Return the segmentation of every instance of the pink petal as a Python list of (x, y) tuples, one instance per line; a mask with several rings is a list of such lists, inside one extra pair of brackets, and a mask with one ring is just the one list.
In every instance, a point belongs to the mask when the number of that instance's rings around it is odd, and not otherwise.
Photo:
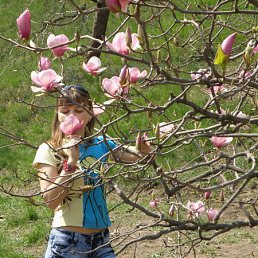
[(31, 30), (31, 17), (29, 9), (26, 9), (17, 19), (16, 21), (18, 28), (19, 33), (21, 38), (24, 39), (28, 40), (30, 38)]
[(173, 217), (175, 209), (175, 205), (173, 204), (172, 204), (169, 209), (169, 212), (168, 212), (171, 217)]
[(203, 202), (201, 201), (197, 201), (196, 203), (192, 202), (189, 201), (187, 205), (187, 207), (189, 215), (196, 215), (194, 216), (199, 217), (205, 210), (205, 206)]
[(85, 71), (93, 75), (95, 75), (99, 73), (100, 73), (106, 69), (107, 68), (101, 68), (101, 61), (98, 57), (94, 56), (92, 57), (91, 57), (87, 63), (88, 64), (84, 63), (83, 64), (82, 66)]
[(45, 90), (48, 91), (52, 90), (55, 86), (57, 86), (62, 79), (62, 77), (58, 75), (57, 75), (55, 71), (51, 69), (46, 69), (48, 70), (44, 70), (38, 73), (34, 71), (31, 74), (31, 78), (34, 84), (35, 84), (41, 87)]
[(125, 32), (118, 32), (113, 39), (112, 44), (115, 49), (117, 49), (117, 52), (121, 53), (119, 54), (127, 55), (129, 54), (129, 50), (127, 45), (126, 44), (126, 36)]
[(31, 72), (31, 78), (32, 82), (38, 86), (42, 87), (40, 86), (42, 86), (41, 83), (38, 78), (38, 73), (36, 71), (32, 71), (34, 72)]
[(96, 116), (100, 115), (100, 114), (104, 113), (105, 109), (105, 106), (96, 104), (93, 104), (93, 115)]
[(121, 85), (125, 85), (127, 82), (129, 75), (129, 70), (127, 65), (126, 65), (120, 70), (119, 79), (120, 79), (120, 83)]
[(116, 97), (116, 96), (119, 92), (121, 88), (120, 89), (119, 77), (115, 76), (114, 75), (111, 79), (105, 78), (103, 79), (102, 83), (102, 87), (106, 93), (107, 93), (112, 97)]
[(106, 42), (107, 47), (112, 51), (114, 52), (118, 52), (120, 50), (116, 48), (112, 43), (108, 42)]
[(218, 213), (219, 213), (218, 210), (211, 208), (207, 211), (207, 214), (209, 221), (214, 221)]
[(43, 93), (46, 91), (44, 90), (43, 89), (39, 87), (31, 86), (31, 88), (32, 92), (37, 93), (41, 92)]
[(135, 33), (133, 33), (132, 36), (132, 45), (131, 46), (133, 50), (141, 49), (140, 43), (138, 37), (139, 36)]
[(170, 123), (171, 124), (164, 123), (166, 122), (163, 122), (159, 123), (159, 128), (161, 136), (162, 134), (166, 134), (170, 133), (174, 130), (175, 126), (174, 125)]
[[(252, 74), (252, 72), (247, 70), (248, 71), (242, 70), (239, 75), (240, 78), (243, 78), (248, 79)], [(258, 49), (257, 50), (258, 52)]]
[[(214, 86), (212, 86), (212, 87), (214, 91), (214, 93), (222, 93), (226, 90), (225, 89), (224, 85), (219, 83), (220, 84), (218, 84)], [(208, 91), (211, 92), (211, 90), (209, 87)]]
[(211, 71), (208, 69), (200, 69), (196, 72), (191, 72), (191, 78), (194, 80), (196, 80), (200, 78), (205, 79), (206, 79), (211, 75)]
[(232, 137), (224, 137), (212, 136), (210, 139), (212, 143), (215, 147), (220, 148), (230, 143), (233, 139)]
[(196, 73), (192, 72), (191, 71), (190, 75), (193, 80), (194, 80), (198, 79), (197, 75), (198, 76)]
[(120, 0), (105, 0), (105, 3), (108, 8), (111, 12), (116, 13), (121, 11), (121, 5), (119, 1)]
[(155, 200), (153, 200), (149, 202), (150, 207), (153, 209), (157, 209), (158, 206), (158, 202)]
[(147, 74), (146, 70), (145, 70), (141, 72), (140, 71), (137, 67), (132, 67), (134, 68), (129, 68), (130, 80), (131, 83), (135, 83), (139, 80), (137, 79), (144, 78)]
[(221, 48), (224, 53), (224, 54), (229, 56), (231, 53), (234, 41), (235, 41), (236, 33), (235, 31), (234, 33), (233, 33), (230, 35), (222, 42), (221, 47)]
[(255, 54), (258, 50), (258, 45), (256, 45), (253, 49), (253, 53)]
[(60, 57), (65, 53), (65, 51), (69, 50), (68, 45), (64, 45), (59, 47), (54, 48), (52, 47), (58, 46), (65, 43), (69, 41), (68, 37), (66, 35), (62, 34), (55, 36), (54, 34), (50, 34), (47, 40), (47, 44), (49, 48), (53, 48), (51, 50), (55, 56)]
[(51, 64), (50, 60), (46, 57), (41, 56), (39, 61), (38, 66), (41, 71), (44, 70), (50, 69), (51, 68)]
[(71, 115), (67, 117), (66, 118), (60, 125), (60, 128), (65, 135), (71, 135), (75, 134), (76, 131), (80, 130), (83, 126), (83, 120), (81, 123), (79, 120), (77, 117), (78, 116)]
[(89, 69), (94, 70), (96, 70), (100, 68), (101, 66), (101, 61), (98, 57), (94, 56), (92, 56), (87, 63), (87, 67), (88, 65)]
[(131, 0), (119, 0), (121, 7), (122, 12), (126, 12), (127, 11), (127, 7)]

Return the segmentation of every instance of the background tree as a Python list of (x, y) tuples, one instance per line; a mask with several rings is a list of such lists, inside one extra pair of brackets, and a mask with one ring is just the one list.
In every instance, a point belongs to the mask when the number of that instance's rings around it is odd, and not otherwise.
[[(256, 155), (257, 143), (257, 63), (257, 12), (256, 1), (174, 1), (150, 1), (146, 0), (132, 1), (42, 1), (16, 4), (1, 3), (4, 23), (0, 28), (1, 64), (1, 147), (1, 199), (3, 208), (11, 204), (9, 195), (22, 197), (39, 206), (36, 210), (29, 204), (26, 213), (30, 220), (50, 217), (41, 202), (36, 174), (30, 166), (37, 146), (49, 137), (49, 125), (55, 99), (61, 83), (82, 83), (88, 88), (99, 108), (94, 111), (100, 112), (95, 133), (110, 136), (122, 145), (133, 145), (145, 141), (152, 145), (154, 151), (135, 164), (111, 163), (101, 169), (109, 189), (111, 215), (137, 217), (126, 226), (122, 226), (119, 221), (114, 221), (112, 242), (118, 254), (124, 257), (127, 247), (133, 245), (137, 257), (141, 241), (163, 239), (169, 253), (177, 257), (184, 257), (191, 253), (196, 256), (195, 249), (201, 241), (211, 239), (230, 230), (257, 225)], [(237, 216), (227, 216), (233, 210)], [(24, 14), (16, 24), (16, 20), (21, 13)], [(2, 219), (8, 220), (3, 212)]]

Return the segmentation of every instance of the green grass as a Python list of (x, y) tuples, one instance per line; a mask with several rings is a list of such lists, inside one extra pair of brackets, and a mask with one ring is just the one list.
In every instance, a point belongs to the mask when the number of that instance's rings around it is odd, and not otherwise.
[[(39, 246), (43, 246), (45, 243), (45, 238), (48, 233), (49, 229), (49, 223), (51, 215), (47, 209), (42, 207), (40, 208), (33, 206), (25, 200), (20, 198), (11, 198), (7, 196), (1, 195), (0, 198), (1, 221), (0, 222), (1, 233), (0, 242), (0, 257), (22, 257), (26, 258), (39, 257)], [(33, 250), (38, 250), (35, 254)]]
[[(30, 187), (36, 185), (37, 179), (35, 175), (36, 171), (31, 166), (36, 150), (24, 145), (14, 145), (18, 141), (6, 136), (10, 134), (35, 146), (50, 138), (50, 125), (55, 108), (32, 108), (30, 104), (47, 107), (54, 105), (55, 99), (50, 96), (36, 96), (30, 91), (31, 82), (30, 75), (31, 71), (36, 70), (39, 54), (31, 53), (21, 48), (16, 48), (6, 41), (0, 40), (0, 62), (1, 66), (0, 77), (0, 120), (1, 128), (6, 129), (5, 135), (0, 135), (0, 184), (7, 190), (13, 189), (14, 193), (29, 194), (36, 191)], [(34, 257), (33, 250), (43, 246), (50, 226), (51, 212), (44, 206), (36, 207), (22, 199), (8, 196), (0, 192), (0, 257)], [(160, 67), (174, 76), (177, 70), (181, 70), (179, 74), (180, 78), (190, 78), (189, 73), (205, 66), (205, 62), (199, 57), (203, 49), (194, 43), (190, 47), (183, 46), (190, 34), (194, 42), (200, 41), (200, 37), (191, 24), (186, 24), (179, 33), (182, 24), (175, 23), (167, 35), (168, 42), (162, 46), (163, 41), (156, 37), (168, 29), (175, 20), (193, 19), (192, 15), (176, 13), (176, 18), (171, 10), (165, 12), (160, 21), (161, 27), (153, 12), (153, 19), (149, 19), (150, 15), (145, 8), (142, 12), (142, 18), (147, 20), (146, 25), (149, 33), (150, 47), (154, 49), (153, 56), (154, 61), (159, 48), (161, 56)], [(17, 34), (17, 30), (15, 21), (19, 14), (27, 7), (31, 10), (32, 16), (33, 41), (40, 47), (46, 47), (46, 39), (50, 33), (58, 34), (65, 33), (71, 40), (77, 31), (82, 35), (91, 34), (93, 16), (81, 17), (72, 25), (67, 25), (63, 27), (49, 25), (44, 31), (42, 23), (50, 18), (53, 22), (57, 12), (74, 10), (73, 6), (63, 1), (31, 1), (27, 0), (10, 3), (6, 0), (2, 0), (0, 6), (1, 19), (0, 30), (2, 35), (22, 43)], [(82, 83), (89, 89), (93, 99), (100, 103), (107, 100), (101, 89), (101, 82), (103, 78), (118, 75), (123, 64), (121, 57), (108, 55), (103, 53), (101, 57), (103, 65), (109, 68), (99, 76), (93, 77), (86, 74), (80, 67), (86, 56), (67, 57), (63, 65), (63, 74), (65, 83)], [(163, 112), (153, 112), (150, 120), (147, 113), (132, 114), (107, 130), (111, 136), (118, 137), (114, 130), (120, 130), (120, 135), (130, 140), (135, 140), (137, 130), (147, 130), (149, 137), (155, 137), (153, 126), (160, 122), (176, 121), (192, 109), (182, 104), (173, 104)], [(157, 163), (167, 171), (180, 168), (193, 160), (197, 163), (203, 161), (203, 156), (199, 157), (200, 153), (196, 143), (203, 144), (204, 154), (210, 158), (214, 153), (208, 137), (202, 137), (176, 150), (157, 157)], [(141, 106), (147, 106), (150, 102), (155, 106), (162, 106), (168, 101), (172, 94), (177, 95), (183, 90), (178, 85), (169, 82), (161, 85), (151, 85), (142, 89), (141, 81), (130, 90), (130, 100)], [(132, 174), (133, 182), (128, 182), (128, 177), (118, 176), (116, 180), (130, 193), (139, 180), (147, 180), (157, 175), (152, 167), (150, 170)], [(188, 99), (199, 105), (204, 105), (210, 97), (203, 91), (208, 87), (205, 85), (195, 86), (187, 92)], [(114, 217), (128, 215), (127, 227), (132, 227), (142, 218), (142, 214), (135, 212), (133, 216), (129, 213), (131, 206), (121, 205), (113, 211)], [(118, 108), (109, 107), (104, 115), (100, 119), (103, 124), (122, 115), (125, 111), (120, 103)], [(208, 1), (189, 1), (177, 3), (184, 10), (190, 3), (193, 10), (197, 4), (208, 10), (214, 4), (214, 0)], [(124, 16), (117, 17), (111, 13), (107, 31), (108, 36), (114, 32), (117, 27), (123, 20)], [(217, 36), (211, 48), (210, 59), (214, 57), (217, 46), (232, 30), (230, 28)], [(197, 123), (189, 122), (184, 125), (184, 129), (192, 129), (196, 126), (205, 127), (215, 123), (215, 121), (205, 119)], [(181, 180), (188, 180), (206, 171), (206, 167), (177, 176)], [(188, 190), (182, 193), (182, 201), (186, 203), (190, 198), (195, 199), (200, 198), (200, 193)], [(235, 54), (245, 48), (243, 42), (248, 38), (238, 34), (234, 50)], [(232, 112), (238, 100), (232, 99), (221, 100), (221, 105)], [(142, 192), (139, 196), (141, 205), (149, 208), (150, 193)], [(137, 23), (133, 18), (120, 29), (124, 31), (129, 24), (133, 32), (137, 32)], [(249, 25), (247, 22), (239, 24), (239, 29), (250, 29), (256, 22), (251, 16)], [(138, 59), (151, 60), (144, 46), (142, 52), (134, 55)], [(54, 70), (61, 74), (61, 62), (58, 58), (52, 61)], [(211, 20), (206, 18), (203, 22), (205, 38), (210, 29)], [(212, 255), (216, 255), (216, 250), (208, 245), (203, 247), (202, 252)], [(243, 111), (257, 113), (251, 101), (246, 103)], [(236, 160), (239, 167), (246, 168), (250, 166), (242, 157)], [(90, 8), (94, 6), (94, 2), (79, 0), (75, 2)], [(168, 201), (160, 204), (160, 208), (165, 214), (169, 207)], [(164, 257), (165, 252), (158, 251), (147, 257)], [(166, 143), (169, 147), (162, 149), (163, 153), (171, 148), (168, 144), (173, 144), (176, 139), (172, 138)], [(241, 147), (243, 151), (252, 143), (243, 137), (244, 146)], [(239, 241), (240, 237), (236, 236), (227, 240), (232, 243)], [(257, 127), (249, 125), (248, 132), (257, 132)], [(164, 198), (163, 193), (158, 187), (157, 194), (160, 199)], [(150, 67), (140, 63), (140, 70), (145, 69), (149, 71)], [(168, 50), (171, 51), (171, 61), (166, 61)], [(128, 66), (139, 66), (134, 61), (128, 61)], [(226, 172), (225, 176), (230, 179), (234, 176), (231, 172)], [(133, 110), (138, 109), (131, 103), (127, 103), (128, 107)], [(229, 17), (229, 22), (236, 23), (236, 17)], [(46, 51), (42, 54), (52, 58), (50, 51)], [(117, 203), (110, 201), (110, 208), (116, 207)], [(213, 193), (214, 199), (218, 199), (219, 191)], [(178, 39), (179, 45), (175, 47), (174, 36)], [(80, 44), (87, 45), (89, 40), (82, 40)], [(213, 35), (214, 37), (220, 28), (214, 28)], [(221, 16), (221, 20), (225, 22), (227, 18)], [(210, 184), (217, 184), (216, 178)], [(111, 175), (116, 174), (116, 166)], [(181, 217), (185, 218), (184, 211)], [(206, 186), (206, 181), (201, 183)]]

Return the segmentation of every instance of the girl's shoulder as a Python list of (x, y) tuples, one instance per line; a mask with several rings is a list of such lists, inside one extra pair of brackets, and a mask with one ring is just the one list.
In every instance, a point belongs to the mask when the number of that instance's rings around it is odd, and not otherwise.
[(33, 163), (33, 167), (37, 168), (39, 164), (43, 164), (41, 163), (48, 164), (53, 166), (57, 166), (58, 161), (56, 157), (56, 153), (51, 145), (45, 142), (39, 146), (34, 159)]

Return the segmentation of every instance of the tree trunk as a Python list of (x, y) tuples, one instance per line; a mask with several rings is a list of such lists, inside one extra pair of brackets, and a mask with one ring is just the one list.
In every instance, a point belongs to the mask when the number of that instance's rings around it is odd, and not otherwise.
[[(109, 12), (110, 13), (108, 9), (104, 9), (106, 10), (101, 10), (96, 13), (93, 25), (93, 31), (92, 35), (93, 37), (98, 39), (103, 40), (105, 37), (106, 30), (109, 16)], [(95, 56), (99, 57), (101, 53), (93, 50), (89, 52), (88, 59), (93, 56)], [(105, 2), (104, 0), (99, 0), (97, 3), (97, 7), (100, 8), (106, 7)], [(100, 43), (96, 41), (92, 41), (91, 47), (94, 48), (100, 48), (101, 44)]]

